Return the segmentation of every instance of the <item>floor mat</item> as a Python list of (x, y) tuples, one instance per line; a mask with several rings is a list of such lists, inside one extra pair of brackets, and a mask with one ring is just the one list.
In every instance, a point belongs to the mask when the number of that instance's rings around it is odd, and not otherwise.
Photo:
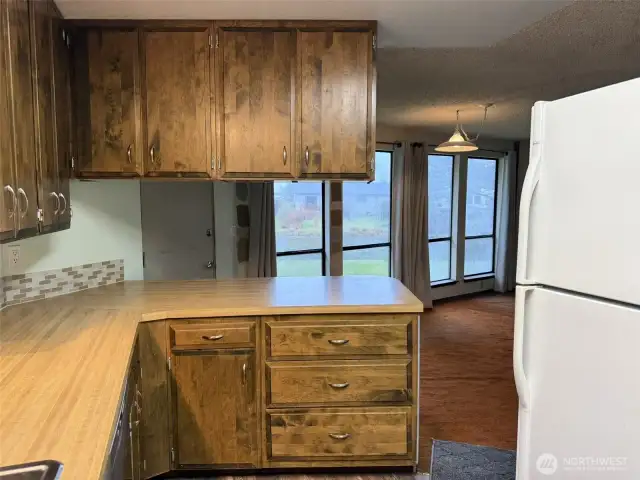
[(433, 445), (431, 471), (431, 480), (515, 480), (516, 455), (515, 451), (448, 441), (434, 440)]

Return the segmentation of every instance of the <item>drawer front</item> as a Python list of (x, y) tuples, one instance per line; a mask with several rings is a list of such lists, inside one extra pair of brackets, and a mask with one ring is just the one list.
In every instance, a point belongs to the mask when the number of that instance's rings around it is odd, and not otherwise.
[(317, 361), (305, 362), (276, 362), (267, 364), (267, 382), (268, 394), (267, 401), (270, 406), (312, 404), (378, 403), (383, 402), (410, 402), (411, 375), (410, 360), (369, 361), (363, 360), (356, 362)]
[(380, 410), (364, 410), (348, 409), (300, 413), (269, 413), (267, 418), (268, 438), (268, 454), (271, 459), (292, 459), (308, 457), (329, 460), (337, 458), (368, 458), (389, 456), (406, 458), (411, 456), (410, 442), (411, 436), (411, 413), (409, 407)]
[(175, 350), (186, 349), (210, 349), (225, 348), (243, 346), (251, 346), (255, 344), (255, 323), (251, 322), (216, 323), (188, 324), (182, 324), (178, 322), (170, 326), (172, 348)]
[(382, 320), (370, 321), (360, 320), (347, 323), (331, 321), (274, 321), (266, 323), (267, 343), (271, 357), (312, 356), (386, 355), (405, 355), (409, 353), (411, 321), (407, 316), (403, 319), (386, 321)]

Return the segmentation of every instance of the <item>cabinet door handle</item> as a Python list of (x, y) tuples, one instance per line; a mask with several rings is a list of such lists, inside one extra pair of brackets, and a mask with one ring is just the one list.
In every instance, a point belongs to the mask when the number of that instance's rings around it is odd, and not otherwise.
[(329, 383), (329, 386), (335, 389), (343, 389), (347, 388), (350, 384), (347, 382), (343, 383)]
[(287, 153), (286, 146), (284, 146), (283, 149), (283, 164), (286, 165), (287, 159)]
[(224, 334), (217, 334), (219, 335), (203, 336), (202, 335), (202, 339), (205, 340), (214, 341), (222, 339), (224, 336)]
[(338, 434), (334, 433), (329, 433), (329, 437), (336, 440), (345, 440), (351, 437), (351, 434), (347, 433)]
[(26, 193), (23, 188), (18, 188), (18, 194), (23, 196), (25, 200), (25, 207), (24, 212), (21, 208), (20, 211), (20, 218), (24, 218), (27, 214), (29, 209), (29, 202), (28, 197)]
[[(130, 144), (127, 149), (127, 159), (129, 164), (133, 163), (132, 162), (132, 147), (134, 147)], [(152, 155), (153, 157), (153, 154)]]
[(56, 199), (56, 208), (53, 214), (56, 215), (59, 213), (60, 209), (60, 199), (57, 193), (53, 192), (50, 192), (49, 197), (52, 197)]
[(60, 199), (64, 201), (64, 206), (61, 210), (59, 215), (63, 215), (66, 211), (67, 207), (67, 201), (65, 197), (62, 193), (59, 193), (59, 195)]
[(246, 385), (246, 380), (247, 380), (246, 376), (247, 368), (247, 364), (245, 363), (243, 363), (242, 370), (242, 384), (245, 385)]
[(308, 168), (309, 165), (309, 158), (310, 160), (309, 149), (307, 145), (305, 148), (305, 163)]
[(3, 190), (10, 193), (12, 197), (12, 206), (11, 210), (9, 214), (9, 218), (13, 218), (16, 214), (17, 210), (17, 199), (15, 191), (11, 186), (12, 185), (5, 185)]
[(347, 339), (331, 339), (327, 341), (330, 343), (330, 344), (339, 346), (341, 345), (345, 345), (349, 343), (349, 340)]
[(152, 145), (150, 148), (150, 157), (152, 165), (153, 166), (157, 165), (156, 164), (155, 159), (155, 146)]

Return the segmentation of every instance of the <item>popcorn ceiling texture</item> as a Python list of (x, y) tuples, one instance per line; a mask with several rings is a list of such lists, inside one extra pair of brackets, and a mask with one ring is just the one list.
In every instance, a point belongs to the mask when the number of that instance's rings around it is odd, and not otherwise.
[(601, 87), (640, 76), (640, 0), (602, 1), (575, 1), (509, 37), (490, 46), (466, 48), (379, 49), (377, 60), (378, 82), (377, 105), (377, 124), (401, 127), (419, 127), (440, 131), (446, 139), (455, 125), (455, 109), (462, 108), (461, 120), (472, 135), (479, 127), (483, 111), (474, 105), (491, 102), (497, 104), (490, 112), (482, 136), (505, 139), (528, 139), (531, 110), (534, 101), (556, 99)]
[(63, 295), (87, 289), (124, 281), (124, 263), (122, 259), (121, 259), (39, 272), (7, 276), (0, 278), (2, 289), (0, 296), (0, 303), (2, 307)]

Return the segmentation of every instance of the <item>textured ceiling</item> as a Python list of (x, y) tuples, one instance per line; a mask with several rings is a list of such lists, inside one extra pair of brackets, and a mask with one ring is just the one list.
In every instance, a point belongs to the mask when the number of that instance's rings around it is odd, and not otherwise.
[[(568, 0), (355, 0), (55, 0), (65, 18), (113, 18), (226, 19), (298, 19), (377, 20), (379, 24), (379, 47), (421, 48), (486, 46), (505, 38), (566, 4)], [(459, 27), (457, 34), (451, 35), (454, 27)]]
[(552, 100), (640, 76), (640, 0), (597, 1), (581, 0), (553, 13), (540, 21), (491, 46), (481, 48), (381, 49), (378, 56), (378, 123), (397, 126), (417, 126), (448, 132), (454, 128), (456, 108), (471, 110), (461, 112), (461, 118), (472, 134), (479, 124), (483, 112), (473, 106), (484, 103), (497, 103), (491, 110), (483, 134), (497, 138), (519, 139), (528, 137), (531, 105), (538, 100)]

